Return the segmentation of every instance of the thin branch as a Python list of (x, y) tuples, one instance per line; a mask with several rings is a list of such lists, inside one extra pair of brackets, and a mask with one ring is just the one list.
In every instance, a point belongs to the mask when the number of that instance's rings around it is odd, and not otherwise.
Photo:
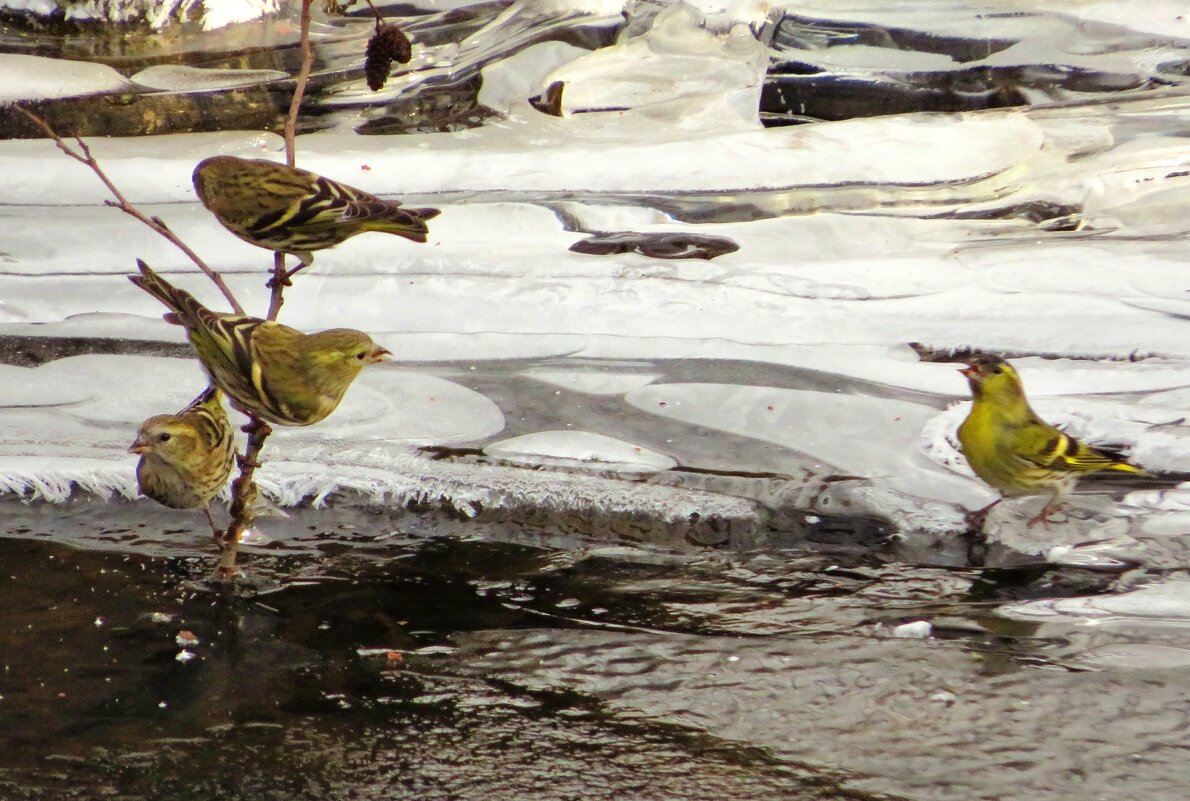
[(195, 263), (203, 273), (207, 275), (228, 301), (234, 311), (243, 315), (243, 309), (225, 283), (221, 275), (208, 266), (195, 252), (173, 233), (159, 217), (148, 217), (129, 202), (102, 169), (85, 142), (80, 137), (74, 136), (79, 151), (72, 149), (44, 118), (18, 105), (14, 107), (42, 130), (65, 155), (89, 167), (103, 183), (116, 200), (105, 200), (105, 204), (126, 213), (152, 229), (175, 245)]
[(365, 0), (375, 15), (377, 27), (379, 27), (383, 22), (383, 17), (377, 9), (372, 0)]
[[(251, 526), (254, 516), (253, 503), (258, 493), (253, 474), (260, 465), (259, 456), (271, 431), (270, 426), (256, 415), (249, 415), (250, 421), (242, 430), (249, 435), (245, 453), (239, 461), (240, 471), (232, 486), (232, 500), (229, 510), (231, 518), (228, 528), (218, 539), (221, 550), (220, 562), (215, 572), (215, 580), (232, 581), (237, 573), (236, 560), (240, 536)], [(313, 53), (310, 41), (311, 7), (314, 0), (303, 0), (301, 14), (301, 43), (302, 61), (284, 128), (287, 164), (292, 167), (296, 161), (295, 135), (297, 119), (313, 62)], [(286, 272), (283, 253), (275, 252), (272, 271), (273, 275), (267, 285), (271, 292), (268, 320), (275, 320), (283, 303), (283, 292), (292, 273)]]
[(313, 53), (310, 38), (311, 10), (313, 0), (302, 0), (302, 5), (300, 22), (302, 62), (284, 128), (284, 136), (286, 147), (287, 164), (292, 167), (296, 165), (296, 150), (295, 145), (296, 123), (308, 79), (312, 69)]
[(267, 320), (276, 320), (284, 301), (283, 296), (284, 288), (290, 285), (290, 276), (285, 267), (285, 254), (279, 251), (274, 253), (273, 275), (266, 285), (271, 290), (270, 303)]
[(216, 581), (232, 581), (237, 574), (236, 559), (240, 536), (250, 528), (254, 520), (253, 504), (256, 498), (257, 489), (254, 480), (254, 471), (260, 466), (259, 455), (272, 429), (267, 423), (254, 415), (250, 415), (250, 422), (241, 428), (249, 435), (246, 453), (237, 459), (240, 471), (232, 486), (232, 500), (229, 510), (231, 521), (226, 532), (215, 536), (221, 551), (220, 561), (214, 575)]

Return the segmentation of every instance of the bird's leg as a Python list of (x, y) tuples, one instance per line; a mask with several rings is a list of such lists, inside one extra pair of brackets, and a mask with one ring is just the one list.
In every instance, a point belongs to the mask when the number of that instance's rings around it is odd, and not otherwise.
[(273, 276), (266, 284), (266, 288), (273, 289), (277, 287), (287, 287), (292, 286), (292, 277), (312, 263), (314, 257), (309, 253), (298, 254), (300, 263), (294, 267), (286, 270), (283, 265), (283, 260), (280, 266), (275, 266)]
[(279, 258), (278, 263), (274, 268), (273, 275), (266, 283), (266, 288), (273, 290), (279, 288), (290, 287), (292, 283), (290, 279), (292, 275), (300, 266), (292, 271), (287, 271), (284, 267), (284, 254), (276, 253)]
[(1003, 501), (1003, 497), (1000, 497), (984, 507), (980, 509), (966, 513), (964, 517), (969, 530), (974, 531), (978, 531), (982, 529), (992, 509)]
[(207, 519), (212, 529), (216, 542), (221, 541), (221, 535), (222, 533), (216, 525), (214, 521), (208, 505), (203, 507), (203, 512)]
[(1060, 491), (1055, 491), (1050, 497), (1037, 515), (1029, 519), (1027, 523), (1027, 528), (1032, 528), (1039, 523), (1044, 525), (1048, 521), (1049, 517), (1061, 508), (1061, 504), (1059, 501)]
[(300, 260), (299, 264), (284, 274), (285, 285), (290, 285), (290, 279), (300, 271), (305, 268), (310, 266), (313, 261), (313, 254), (308, 252), (297, 254)]
[(271, 298), (267, 320), (276, 320), (284, 301), (283, 296), (284, 288), (292, 285), (291, 278), (299, 271), (310, 264), (314, 260), (311, 252), (296, 253), (302, 263), (287, 271), (285, 267), (285, 254), (275, 250), (272, 277), (265, 285), (270, 289)]

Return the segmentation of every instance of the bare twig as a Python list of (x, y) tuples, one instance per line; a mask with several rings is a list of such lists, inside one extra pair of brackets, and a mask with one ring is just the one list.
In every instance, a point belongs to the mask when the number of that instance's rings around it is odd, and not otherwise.
[(300, 22), (302, 62), (284, 128), (284, 137), (286, 146), (287, 164), (292, 167), (296, 165), (296, 153), (295, 144), (296, 124), (301, 104), (313, 63), (313, 54), (310, 38), (311, 10), (313, 0), (302, 0), (302, 5)]
[(289, 275), (285, 267), (285, 254), (279, 251), (274, 253), (274, 261), (272, 271), (272, 278), (265, 284), (270, 290), (270, 304), (267, 316), (268, 320), (276, 320), (283, 302), (283, 292), (285, 287), (290, 285)]
[[(249, 422), (242, 429), (248, 436), (248, 444), (244, 455), (238, 459), (239, 472), (232, 486), (232, 499), (229, 510), (231, 521), (226, 531), (215, 535), (221, 550), (220, 561), (215, 573), (215, 580), (232, 580), (237, 572), (235, 564), (240, 536), (251, 527), (254, 516), (253, 504), (257, 493), (253, 472), (260, 466), (259, 455), (272, 428), (256, 415), (248, 414)], [(181, 249), (220, 289), (236, 313), (243, 314), (243, 309), (227, 287), (220, 275), (208, 266), (157, 217), (146, 216), (132, 205), (105, 174), (85, 143), (76, 136), (77, 150), (66, 143), (42, 117), (18, 106), (19, 110), (51, 138), (63, 153), (90, 168), (101, 180), (115, 199), (104, 203), (121, 210), (153, 229)], [(301, 15), (301, 42), (302, 62), (284, 130), (287, 160), (290, 167), (295, 165), (295, 136), (298, 113), (312, 67), (313, 55), (309, 36), (312, 0), (303, 0)], [(283, 253), (276, 253), (270, 282), (271, 298), (268, 319), (275, 320), (283, 302), (282, 291), (299, 267), (286, 271)]]
[[(242, 428), (249, 436), (245, 454), (238, 460), (240, 471), (232, 486), (232, 500), (229, 510), (231, 521), (228, 528), (219, 539), (221, 551), (220, 563), (215, 573), (215, 580), (233, 580), (237, 571), (235, 566), (240, 536), (252, 525), (254, 512), (252, 507), (257, 491), (253, 473), (260, 466), (259, 455), (272, 429), (265, 421), (254, 415), (249, 415), (250, 422)], [(301, 43), (302, 61), (284, 128), (287, 164), (292, 167), (296, 161), (295, 137), (297, 120), (302, 100), (312, 67), (313, 55), (310, 39), (311, 7), (314, 0), (303, 0), (301, 14)], [(276, 251), (272, 271), (272, 277), (267, 285), (270, 289), (270, 304), (267, 319), (276, 320), (283, 302), (283, 293), (292, 273), (286, 271), (284, 254)]]
[(365, 0), (375, 15), (377, 27), (379, 27), (383, 22), (383, 17), (377, 9), (372, 0)]
[(221, 551), (220, 561), (213, 577), (219, 581), (231, 581), (237, 575), (236, 558), (241, 535), (250, 528), (254, 520), (253, 504), (256, 498), (257, 489), (254, 480), (254, 470), (260, 466), (259, 455), (272, 429), (267, 423), (254, 415), (250, 415), (250, 422), (241, 428), (249, 437), (245, 455), (236, 458), (240, 471), (232, 486), (232, 499), (229, 510), (231, 521), (226, 532), (215, 536)]
[(195, 252), (173, 233), (159, 217), (148, 217), (137, 209), (120, 191), (102, 169), (85, 142), (79, 137), (74, 137), (78, 151), (69, 146), (44, 118), (20, 106), (13, 106), (42, 130), (65, 155), (89, 167), (102, 182), (116, 200), (105, 200), (105, 205), (116, 208), (143, 223), (170, 241), (192, 260), (212, 281), (228, 301), (234, 311), (242, 315), (243, 309), (225, 283), (221, 275), (208, 266)]

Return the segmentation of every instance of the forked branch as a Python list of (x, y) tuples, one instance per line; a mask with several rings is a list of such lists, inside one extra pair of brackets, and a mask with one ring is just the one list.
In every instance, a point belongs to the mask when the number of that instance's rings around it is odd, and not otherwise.
[(228, 301), (235, 313), (244, 314), (243, 309), (224, 281), (221, 275), (213, 270), (158, 217), (149, 217), (134, 206), (113, 183), (93, 156), (89, 147), (80, 137), (74, 137), (78, 150), (69, 146), (44, 118), (20, 106), (14, 107), (43, 131), (56, 145), (67, 156), (85, 165), (94, 172), (115, 199), (105, 201), (105, 205), (116, 208), (143, 223), (165, 238), (187, 255), (216, 286)]

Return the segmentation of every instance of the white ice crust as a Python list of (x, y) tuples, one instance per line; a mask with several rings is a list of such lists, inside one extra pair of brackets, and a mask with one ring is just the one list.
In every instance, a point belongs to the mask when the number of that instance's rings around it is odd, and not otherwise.
[(205, 30), (216, 29), (230, 24), (249, 21), (280, 10), (283, 0), (73, 0), (64, 4), (51, 0), (0, 0), (0, 8), (30, 12), (37, 15), (46, 16), (58, 13), (61, 5), (67, 19), (92, 22), (124, 23), (146, 21), (155, 29), (160, 29), (178, 20), (200, 19)]
[(562, 430), (537, 432), (495, 442), (484, 447), (485, 454), (518, 464), (590, 467), (622, 473), (656, 472), (674, 467), (677, 462), (667, 455), (618, 439), (593, 432)]
[[(953, 364), (923, 361), (911, 346), (987, 349), (1012, 355), (1039, 413), (1090, 441), (1124, 446), (1150, 470), (1190, 471), (1190, 149), (1181, 135), (1190, 104), (1185, 93), (1130, 94), (1113, 103), (953, 114), (911, 114), (763, 129), (754, 109), (769, 54), (748, 30), (772, 11), (757, 3), (671, 5), (643, 29), (600, 51), (540, 42), (485, 68), (482, 102), (506, 117), (457, 133), (361, 137), (342, 127), (298, 137), (299, 164), (379, 195), (442, 208), (425, 246), (373, 233), (320, 253), (287, 297), (282, 320), (306, 331), (346, 324), (366, 330), (406, 362), (566, 358), (633, 361), (637, 368), (594, 375), (569, 365), (526, 368), (523, 376), (582, 396), (624, 398), (643, 415), (774, 444), (831, 472), (864, 476), (883, 492), (970, 508), (996, 497), (964, 469), (952, 442), (968, 390)], [(161, 305), (125, 280), (138, 256), (218, 310), (223, 300), (172, 245), (104, 203), (106, 191), (90, 172), (42, 140), (0, 141), (0, 335), (109, 337), (183, 342), (181, 331), (160, 321)], [(367, 372), (326, 425), (280, 434), (265, 479), (323, 497), (338, 481), (362, 485), (409, 462), (414, 445), (482, 442), (492, 454), (613, 462), (664, 471), (669, 456), (642, 449), (628, 433), (612, 444), (541, 431), (493, 445), (504, 419), (491, 401), (464, 385), (385, 368)], [(38, 368), (0, 367), (0, 472), (10, 488), (60, 497), (46, 476), (127, 492), (132, 463), (123, 452), (140, 417), (180, 407), (202, 387), (193, 361), (99, 356), (68, 359)], [(267, 254), (229, 235), (196, 201), (189, 176), (197, 160), (216, 153), (280, 160), (280, 138), (268, 133), (234, 132), (92, 140), (93, 151), (121, 191), (216, 264), (252, 311), (264, 310)], [(590, 233), (625, 228), (648, 233), (699, 233), (731, 238), (740, 249), (709, 261), (583, 255), (567, 249)], [(128, 82), (106, 66), (0, 55), (4, 85), (45, 97), (118, 90)], [(798, 369), (814, 387), (665, 381), (649, 360), (731, 359)], [(1186, 35), (1169, 3), (1080, 2), (1061, 6), (1072, 19), (1127, 27), (1124, 34)], [(459, 47), (482, 50), (520, 21), (559, 15), (619, 16), (620, 3), (559, 4), (516, 3)], [(898, 23), (917, 13), (894, 5), (822, 0), (796, 9), (800, 15)], [(228, 77), (152, 68), (133, 79), (164, 91), (225, 83)], [(884, 53), (834, 48), (806, 53), (840, 70), (868, 68)], [(952, 35), (967, 12), (932, 3), (916, 27)], [(1187, 505), (1174, 492), (1129, 496), (1128, 507), (1184, 516)], [(1012, 211), (1035, 204), (1072, 209), (1068, 224), (1053, 230)], [(563, 82), (563, 117), (541, 114), (527, 102), (554, 82)], [(986, 59), (1006, 65), (1030, 53), (1010, 48)], [(1167, 532), (1175, 518), (1157, 515), (1143, 525)], [(1027, 28), (1025, 21), (1001, 14), (994, 25)], [(323, 458), (337, 442), (335, 479)], [(1020, 5), (1004, 0), (981, 4), (1008, 12)]]
[(124, 91), (135, 87), (112, 67), (101, 64), (13, 53), (0, 53), (0, 104), (27, 99), (48, 99)]

